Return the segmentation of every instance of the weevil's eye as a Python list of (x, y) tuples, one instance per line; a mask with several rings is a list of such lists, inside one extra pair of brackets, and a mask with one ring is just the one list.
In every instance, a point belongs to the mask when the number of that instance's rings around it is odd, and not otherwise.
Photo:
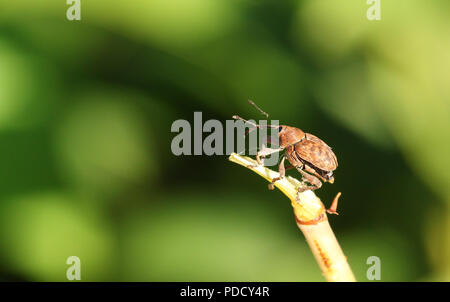
[(283, 130), (283, 126), (279, 126), (278, 129), (279, 133), (280, 132)]

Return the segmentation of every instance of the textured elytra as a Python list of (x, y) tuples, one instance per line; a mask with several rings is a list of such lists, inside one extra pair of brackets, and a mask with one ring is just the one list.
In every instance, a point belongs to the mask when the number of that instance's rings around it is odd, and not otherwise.
[(296, 144), (295, 145), (295, 151), (299, 157), (312, 164), (318, 168), (325, 171), (334, 171), (338, 166), (337, 158), (330, 147), (324, 142), (312, 134), (306, 133), (306, 139)]
[(304, 162), (308, 162), (318, 169), (325, 171), (334, 171), (338, 166), (337, 158), (330, 147), (324, 142), (320, 139), (312, 134), (306, 133), (304, 137), (291, 144), (286, 147), (286, 152), (287, 158), (291, 164), (295, 167), (301, 166)]

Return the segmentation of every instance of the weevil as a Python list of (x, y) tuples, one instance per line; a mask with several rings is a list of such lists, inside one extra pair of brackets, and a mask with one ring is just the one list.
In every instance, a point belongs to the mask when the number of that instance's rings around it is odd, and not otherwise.
[[(279, 148), (268, 148), (263, 145), (262, 149), (257, 153), (256, 157), (258, 164), (262, 164), (265, 157), (276, 152), (280, 152), (285, 151), (285, 155), (282, 158), (278, 167), (280, 176), (272, 180), (268, 188), (273, 191), (275, 182), (285, 177), (285, 170), (293, 168), (298, 170), (302, 176), (304, 182), (310, 183), (297, 189), (299, 193), (309, 190), (314, 190), (319, 189), (322, 185), (321, 181), (330, 183), (334, 182), (333, 172), (338, 166), (337, 158), (331, 148), (323, 141), (313, 134), (307, 133), (298, 128), (285, 125), (273, 126), (275, 125), (265, 125), (265, 127), (278, 128)], [(232, 118), (241, 120), (252, 125), (256, 128), (260, 128), (261, 126), (248, 121), (236, 115)], [(249, 100), (248, 102), (268, 118), (268, 114), (260, 109), (255, 103)], [(285, 159), (288, 159), (290, 166), (285, 167)]]

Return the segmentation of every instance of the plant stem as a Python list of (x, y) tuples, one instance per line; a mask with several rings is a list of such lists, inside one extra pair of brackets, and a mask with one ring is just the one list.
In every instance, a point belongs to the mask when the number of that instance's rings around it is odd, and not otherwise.
[[(323, 274), (327, 281), (356, 281), (345, 256), (332, 230), (327, 218), (325, 207), (319, 198), (310, 190), (298, 194), (298, 188), (304, 184), (288, 175), (274, 184), (277, 188), (285, 194), (291, 201), (295, 216), (297, 225), (304, 235), (318, 263)], [(248, 168), (261, 176), (270, 182), (275, 178), (279, 176), (279, 173), (260, 165), (254, 160), (248, 157), (232, 153), (228, 159), (233, 162)]]

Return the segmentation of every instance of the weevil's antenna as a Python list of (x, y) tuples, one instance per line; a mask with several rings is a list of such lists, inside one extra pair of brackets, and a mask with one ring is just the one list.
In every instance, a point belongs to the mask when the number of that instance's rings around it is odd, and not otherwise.
[(244, 122), (249, 124), (257, 128), (258, 128), (261, 126), (250, 121), (246, 120), (239, 116), (235, 115), (231, 117), (234, 119), (239, 120), (245, 121)]
[[(256, 128), (261, 128), (261, 125), (253, 123), (253, 122), (246, 120), (239, 116), (235, 115), (231, 117), (234, 119), (239, 120), (245, 121), (244, 122), (249, 124), (255, 127)], [(272, 125), (263, 125), (264, 127), (271, 128), (277, 128), (280, 126)]]
[[(261, 126), (250, 121), (246, 120), (239, 116), (236, 115), (232, 116), (232, 118), (237, 120), (241, 120), (255, 127), (246, 131), (245, 136), (247, 135), (258, 128), (261, 128)], [(269, 115), (257, 106), (253, 101), (249, 100), (247, 101), (253, 106), (261, 113), (266, 116), (267, 120), (269, 117)], [(280, 126), (270, 125), (265, 125), (265, 127), (270, 128), (277, 128)]]
[(246, 130), (245, 135), (244, 133), (244, 137), (250, 133), (258, 128), (260, 128), (260, 125), (254, 123), (246, 120), (240, 117), (240, 116), (235, 115), (231, 117), (234, 119), (239, 120), (245, 121), (243, 122), (248, 123), (255, 127), (254, 128)]
[(268, 120), (269, 116), (269, 115), (257, 106), (252, 100), (248, 100), (248, 102), (258, 110), (261, 114), (265, 115)]

